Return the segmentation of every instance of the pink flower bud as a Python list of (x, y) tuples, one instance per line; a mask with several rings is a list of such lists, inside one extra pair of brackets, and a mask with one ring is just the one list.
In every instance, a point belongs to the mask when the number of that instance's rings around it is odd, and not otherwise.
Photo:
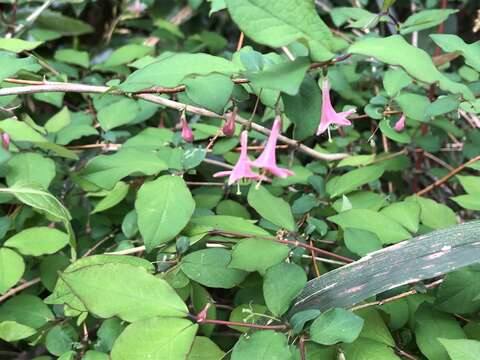
[(188, 124), (186, 117), (185, 112), (182, 112), (180, 118), (182, 129), (181, 133), (183, 140), (190, 143), (194, 141), (194, 135), (191, 129)]
[(8, 150), (10, 142), (10, 138), (8, 134), (4, 132), (3, 134), (2, 132), (2, 147), (6, 150)]
[(394, 128), (397, 132), (398, 132), (402, 131), (405, 127), (405, 115), (402, 114), (402, 115), (399, 120), (395, 123)]
[(235, 107), (231, 113), (227, 116), (227, 119), (222, 129), (223, 134), (228, 137), (232, 137), (234, 135), (235, 129), (235, 121), (237, 113), (237, 108)]

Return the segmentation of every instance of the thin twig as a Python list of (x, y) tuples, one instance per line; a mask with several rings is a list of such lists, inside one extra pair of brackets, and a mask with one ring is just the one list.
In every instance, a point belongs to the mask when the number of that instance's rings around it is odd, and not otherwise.
[(40, 277), (37, 277), (22, 284), (16, 287), (11, 289), (7, 292), (4, 295), (0, 296), (0, 303), (1, 303), (10, 297), (25, 289), (26, 289), (40, 282), (41, 281)]
[(18, 25), (14, 30), (13, 36), (14, 34), (14, 36), (20, 33), (27, 27), (33, 24), (42, 13), (44, 11), (55, 1), (53, 0), (47, 0), (38, 8), (27, 17), (25, 23)]
[[(393, 296), (385, 299), (372, 302), (358, 305), (349, 309), (352, 311), (354, 311), (362, 309), (373, 306), (381, 305), (392, 302), (393, 301), (404, 298), (411, 295), (418, 293), (417, 289), (412, 289), (412, 290)], [(428, 289), (435, 287), (439, 285), (444, 281), (443, 279), (440, 279), (424, 286)]]
[(128, 249), (118, 251), (114, 252), (107, 252), (104, 254), (109, 255), (126, 255), (138, 253), (145, 251), (146, 247), (143, 245), (141, 246), (140, 246)]
[(470, 160), (454, 169), (448, 174), (433, 183), (425, 188), (415, 193), (415, 195), (420, 196), (421, 196), (429, 192), (435, 188), (442, 185), (452, 177), (459, 173), (460, 172), (466, 167), (480, 160), (480, 155), (479, 155), (471, 159)]
[[(114, 95), (125, 95), (124, 93), (113, 90), (106, 86), (100, 86), (71, 83), (53, 83), (49, 82), (42, 85), (34, 85), (21, 87), (5, 88), (0, 89), (0, 96), (55, 92), (88, 93), (108, 93)], [(180, 111), (185, 110), (190, 113), (208, 117), (226, 119), (230, 114), (219, 115), (206, 109), (189, 105), (161, 97), (151, 94), (133, 94), (134, 97), (171, 108)], [(340, 160), (349, 156), (347, 153), (321, 153), (294, 140), (280, 134), (278, 140), (295, 148), (299, 151), (313, 158), (328, 161)], [(236, 115), (235, 121), (240, 124), (246, 126), (251, 126), (252, 129), (266, 135), (270, 135), (270, 129), (269, 129)]]

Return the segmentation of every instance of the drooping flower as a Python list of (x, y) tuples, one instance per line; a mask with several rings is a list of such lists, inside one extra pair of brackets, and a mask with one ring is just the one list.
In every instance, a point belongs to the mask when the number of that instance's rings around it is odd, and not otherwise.
[(3, 132), (1, 136), (2, 140), (2, 147), (6, 150), (8, 150), (10, 142), (10, 138), (8, 134), (9, 133)]
[(229, 176), (228, 183), (230, 185), (234, 184), (235, 182), (244, 178), (250, 179), (261, 180), (267, 180), (267, 177), (253, 172), (251, 168), (251, 163), (248, 157), (247, 151), (248, 139), (248, 131), (244, 130), (241, 134), (240, 140), (241, 144), (241, 149), (240, 156), (237, 162), (234, 167), (231, 171), (224, 171), (215, 173), (212, 177), (218, 177)]
[(402, 131), (405, 127), (405, 116), (403, 113), (399, 120), (395, 123), (394, 128), (397, 132), (398, 132)]
[(182, 129), (181, 133), (183, 140), (190, 143), (194, 141), (194, 135), (191, 129), (188, 124), (185, 113), (186, 112), (182, 111), (180, 118)]
[(294, 172), (277, 166), (276, 163), (276, 146), (278, 138), (280, 134), (281, 126), (281, 120), (280, 116), (277, 116), (274, 121), (271, 132), (264, 149), (260, 156), (256, 160), (252, 162), (252, 166), (258, 168), (263, 169), (272, 174), (281, 178), (286, 178), (286, 177), (294, 175)]
[(227, 116), (227, 119), (225, 123), (222, 128), (222, 131), (224, 135), (228, 137), (232, 137), (234, 135), (235, 129), (235, 121), (237, 113), (237, 108), (235, 107), (231, 113)]
[(321, 117), (319, 126), (317, 130), (317, 135), (321, 134), (327, 130), (331, 124), (342, 126), (347, 126), (351, 125), (351, 121), (346, 118), (357, 111), (354, 109), (343, 112), (337, 113), (333, 107), (330, 96), (330, 90), (329, 83), (327, 78), (324, 78), (322, 85), (322, 110)]

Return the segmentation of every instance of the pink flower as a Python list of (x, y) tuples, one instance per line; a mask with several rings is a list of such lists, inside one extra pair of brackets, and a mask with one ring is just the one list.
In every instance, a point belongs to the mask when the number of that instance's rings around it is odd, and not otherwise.
[(276, 146), (278, 137), (280, 133), (281, 124), (281, 120), (280, 116), (277, 116), (273, 124), (270, 135), (268, 139), (264, 149), (262, 153), (256, 160), (252, 162), (252, 166), (263, 169), (278, 177), (283, 178), (294, 175), (292, 171), (282, 168), (278, 167), (276, 164)]
[(222, 129), (223, 134), (228, 137), (232, 137), (234, 135), (235, 129), (235, 121), (237, 113), (237, 108), (234, 108), (232, 112), (227, 116), (227, 119)]
[(399, 132), (403, 130), (405, 126), (405, 116), (403, 113), (399, 120), (395, 123), (394, 128), (397, 132)]
[(259, 180), (268, 180), (265, 176), (258, 174), (254, 173), (251, 169), (251, 163), (248, 157), (247, 151), (248, 137), (248, 131), (244, 130), (241, 134), (240, 143), (241, 141), (241, 151), (240, 156), (237, 162), (234, 167), (231, 171), (224, 171), (215, 173), (212, 177), (218, 177), (229, 176), (228, 184), (231, 185), (237, 181), (245, 178)]
[(346, 117), (356, 112), (354, 109), (343, 112), (337, 113), (333, 107), (331, 102), (330, 95), (330, 90), (328, 80), (329, 79), (325, 78), (322, 85), (322, 109), (321, 118), (319, 126), (317, 130), (317, 135), (321, 134), (327, 130), (331, 124), (335, 124), (341, 126), (348, 126), (352, 124)]
[(2, 147), (6, 150), (8, 150), (10, 142), (10, 138), (8, 134), (8, 133), (5, 132), (1, 134), (2, 140)]
[(184, 110), (181, 114), (180, 118), (182, 129), (181, 133), (183, 140), (190, 143), (194, 141), (194, 135), (188, 124)]

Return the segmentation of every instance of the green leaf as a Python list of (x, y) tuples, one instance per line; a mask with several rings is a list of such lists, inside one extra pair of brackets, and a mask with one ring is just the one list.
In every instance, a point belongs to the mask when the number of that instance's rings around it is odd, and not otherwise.
[(465, 176), (457, 175), (456, 177), (460, 182), (465, 191), (469, 194), (474, 195), (480, 195), (480, 177), (476, 176)]
[(451, 360), (475, 360), (480, 352), (480, 341), (463, 339), (439, 339), (439, 341), (446, 349)]
[(129, 185), (126, 183), (121, 181), (116, 184), (112, 190), (107, 191), (105, 197), (99, 201), (92, 212), (92, 214), (104, 211), (111, 208), (115, 206), (119, 203), (126, 197), (129, 190)]
[(125, 329), (115, 342), (111, 355), (112, 360), (141, 360), (145, 359), (156, 360), (185, 360), (192, 346), (198, 326), (185, 319), (162, 317), (149, 318), (129, 325)]
[(207, 109), (219, 114), (223, 114), (226, 105), (230, 99), (233, 90), (234, 84), (229, 77), (221, 74), (215, 74), (193, 77), (188, 77), (185, 79), (186, 91), (187, 96), (196, 104)]
[(263, 88), (277, 90), (292, 96), (297, 95), (300, 87), (307, 71), (310, 65), (310, 61), (305, 57), (301, 57), (291, 61), (287, 61), (277, 64), (272, 65), (260, 72), (247, 72), (246, 75), (253, 85), (259, 88)]
[[(93, 256), (84, 257), (74, 262), (65, 269), (63, 273), (73, 272), (83, 268), (88, 267), (109, 264), (126, 264), (135, 267), (142, 267), (149, 272), (153, 272), (153, 265), (148, 261), (141, 258), (130, 256), (93, 255)], [(59, 278), (54, 290), (51, 295), (46, 298), (45, 302), (49, 304), (57, 304), (61, 305), (65, 304), (69, 307), (78, 311), (87, 311), (84, 304), (72, 292), (65, 282), (60, 278)]]
[(84, 169), (80, 172), (80, 176), (86, 180), (104, 189), (111, 189), (116, 185), (118, 181), (132, 174), (139, 173), (145, 175), (153, 175), (168, 168), (167, 164), (156, 153), (129, 148), (130, 149), (123, 149), (112, 155), (101, 155), (94, 158), (88, 162)]
[(80, 20), (75, 19), (62, 15), (61, 13), (47, 10), (42, 12), (40, 16), (37, 19), (35, 25), (39, 28), (56, 32), (61, 34), (65, 36), (75, 36), (93, 32), (94, 31), (93, 27), (86, 23)]
[(462, 195), (458, 196), (452, 197), (450, 199), (454, 201), (459, 205), (464, 208), (469, 210), (480, 211), (480, 200), (478, 195)]
[(63, 248), (69, 243), (69, 235), (56, 229), (47, 227), (34, 227), (32, 228), (26, 229), (19, 232), (7, 240), (4, 244), (4, 246), (16, 249), (20, 254), (28, 256), (39, 256), (47, 254), (52, 254)]
[[(45, 338), (45, 345), (48, 351), (54, 355), (60, 356), (67, 352), (70, 352), (73, 346), (73, 343), (77, 341), (78, 335), (73, 326), (67, 323), (63, 323), (55, 326), (49, 330)], [(73, 360), (73, 355), (76, 354), (72, 351), (72, 357), (65, 358), (69, 360)]]
[(107, 106), (101, 108), (98, 112), (97, 117), (100, 124), (103, 130), (108, 131), (117, 127), (128, 124), (136, 118), (139, 113), (140, 109), (136, 101), (128, 98), (124, 98), (112, 103)]
[(1, 38), (0, 41), (0, 50), (4, 50), (17, 53), (22, 52), (28, 50), (32, 50), (42, 44), (42, 42), (40, 41), (28, 41), (15, 38)]
[(229, 267), (251, 272), (256, 271), (263, 275), (268, 268), (283, 261), (287, 257), (290, 250), (288, 246), (269, 240), (251, 238), (247, 239), (243, 239), (235, 245), (232, 251), (232, 260), (229, 265)]
[(165, 175), (151, 182), (145, 183), (138, 192), (135, 207), (138, 217), (138, 226), (148, 252), (157, 246), (173, 239), (186, 226), (190, 219), (195, 208), (195, 203), (185, 182), (181, 177), (175, 176)]
[(395, 344), (389, 329), (385, 324), (379, 312), (375, 308), (371, 307), (371, 308), (360, 309), (355, 313), (359, 316), (362, 317), (364, 321), (364, 325), (361, 332), (359, 336), (362, 338), (367, 338), (393, 347)]
[(350, 344), (346, 344), (342, 345), (342, 349), (344, 352), (345, 357), (349, 360), (401, 360), (401, 358), (397, 356), (392, 348), (383, 344), (379, 342), (364, 338), (360, 338), (354, 342)]
[(390, 69), (385, 72), (383, 79), (383, 84), (387, 94), (391, 97), (398, 95), (401, 90), (406, 87), (412, 83), (412, 79), (403, 69), (399, 68), (397, 69)]
[(372, 163), (375, 159), (375, 155), (353, 155), (343, 159), (337, 164), (337, 168), (349, 166), (355, 166), (368, 165)]
[(290, 120), (295, 124), (294, 134), (294, 138), (298, 140), (302, 140), (315, 134), (320, 121), (321, 109), (321, 93), (317, 82), (310, 76), (306, 76), (300, 86), (298, 93), (294, 96), (286, 94), (282, 95), (285, 109), (285, 113)]
[(198, 233), (194, 230), (201, 232), (206, 232), (214, 230), (221, 231), (245, 234), (249, 235), (272, 236), (268, 232), (252, 223), (254, 221), (245, 220), (245, 219), (233, 216), (219, 215), (215, 216), (205, 216), (193, 217), (190, 222), (198, 227), (198, 229), (192, 228), (191, 232)]
[(81, 301), (90, 312), (102, 318), (109, 318), (115, 316), (127, 321), (131, 322), (155, 316), (169, 316), (182, 317), (189, 312), (187, 307), (176, 293), (165, 280), (150, 274), (142, 267), (118, 263), (84, 266), (77, 270), (64, 272), (61, 277), (67, 286)]
[[(376, 295), (399, 286), (438, 276), (475, 263), (480, 260), (478, 237), (480, 222), (476, 221), (429, 233), (399, 244), (380, 250), (344, 267), (336, 269), (309, 282), (296, 300), (290, 316), (297, 312), (312, 308), (324, 311), (336, 307), (348, 308), (359, 302)], [(383, 228), (389, 226), (379, 221)]]
[(14, 119), (8, 119), (0, 121), (0, 129), (8, 133), (12, 141), (27, 142), (46, 142), (46, 139), (32, 128), (25, 123)]
[(480, 41), (470, 44), (465, 43), (463, 39), (458, 36), (451, 34), (431, 34), (430, 36), (435, 43), (446, 52), (460, 52), (465, 59), (465, 63), (470, 66), (474, 68), (475, 70), (480, 71)]
[(229, 250), (217, 248), (196, 251), (185, 256), (181, 263), (181, 269), (189, 278), (205, 286), (215, 288), (231, 288), (237, 285), (243, 281), (247, 274), (246, 272), (228, 267), (231, 260), (231, 255)]
[(25, 264), (23, 258), (14, 251), (10, 249), (6, 248), (0, 248), (0, 294), (3, 294), (18, 282), (22, 277), (25, 270)]
[(349, 53), (375, 57), (380, 61), (392, 65), (396, 65), (401, 67), (414, 78), (419, 80), (428, 84), (438, 83), (441, 89), (456, 94), (462, 94), (467, 100), (473, 100), (474, 97), (471, 91), (464, 85), (451, 80), (437, 70), (430, 57), (425, 51), (411, 45), (400, 35), (394, 35), (384, 38), (368, 38), (357, 42), (350, 46)]
[(70, 124), (71, 120), (70, 116), (70, 112), (66, 106), (65, 105), (58, 113), (53, 116), (47, 121), (45, 125), (45, 129), (50, 133), (56, 133), (62, 129)]
[(268, 360), (272, 359), (279, 360), (291, 360), (292, 356), (287, 343), (287, 338), (283, 334), (272, 331), (258, 331), (250, 335), (241, 337), (234, 347), (231, 356), (231, 360), (249, 360), (253, 359), (258, 360)]
[(374, 251), (378, 250), (382, 248), (382, 244), (378, 238), (376, 234), (370, 231), (352, 228), (347, 228), (344, 232), (344, 238), (345, 246), (351, 251), (356, 254), (360, 256), (364, 256)]
[(421, 209), (420, 216), (420, 221), (425, 225), (433, 229), (440, 229), (449, 227), (458, 223), (457, 218), (455, 214), (450, 208), (443, 204), (438, 203), (431, 199), (421, 197), (417, 196), (412, 196), (405, 199), (409, 201), (415, 202), (419, 204)]
[(430, 360), (451, 360), (447, 352), (438, 339), (464, 339), (465, 335), (462, 329), (453, 316), (434, 310), (428, 305), (424, 303), (424, 304), (420, 306), (415, 315), (415, 319), (416, 323), (415, 328), (415, 336), (417, 345), (425, 357)]
[(1, 188), (0, 192), (4, 192), (13, 194), (20, 201), (36, 209), (46, 213), (54, 217), (58, 221), (68, 222), (71, 218), (71, 217), (68, 211), (59, 200), (55, 198), (52, 194), (44, 190), (37, 184), (18, 182), (9, 188)]
[(372, 165), (350, 171), (342, 176), (334, 178), (328, 181), (326, 185), (326, 190), (332, 198), (348, 193), (363, 185), (376, 180), (382, 176), (385, 170), (383, 166), (379, 165)]
[(478, 281), (479, 270), (473, 267), (468, 269), (463, 269), (446, 275), (444, 282), (440, 285), (435, 302), (436, 308), (447, 313), (460, 314), (468, 314), (477, 312), (480, 307), (480, 281)]
[(35, 72), (40, 71), (41, 67), (35, 58), (31, 56), (23, 58), (17, 58), (13, 56), (5, 54), (0, 54), (0, 81), (2, 81), (6, 78), (13, 76), (21, 70)]
[(330, 217), (329, 216), (328, 220), (337, 224), (343, 228), (344, 230), (348, 228), (355, 228), (369, 231), (377, 235), (382, 244), (393, 244), (406, 239), (410, 238), (410, 234), (397, 222), (382, 214), (368, 209), (352, 209)]
[(6, 181), (8, 186), (13, 186), (18, 182), (25, 181), (31, 183), (37, 183), (46, 189), (54, 178), (56, 173), (55, 165), (54, 161), (37, 153), (18, 153), (13, 155), (6, 165), (7, 166)]
[(295, 299), (301, 292), (307, 281), (307, 277), (303, 269), (298, 265), (291, 263), (281, 263), (268, 268), (265, 274), (263, 286), (263, 292), (266, 304), (268, 308), (274, 315), (279, 316), (283, 315), (288, 310), (293, 299)]
[(188, 356), (188, 360), (220, 360), (224, 358), (225, 353), (211, 340), (207, 337), (197, 336), (194, 340), (193, 344)]
[(31, 336), (36, 333), (36, 330), (32, 328), (18, 323), (13, 321), (4, 321), (0, 323), (0, 338), (8, 342), (12, 342), (20, 340)]
[(365, 321), (360, 317), (349, 311), (339, 308), (335, 308), (323, 313), (311, 324), (310, 331), (311, 339), (317, 343), (324, 345), (332, 345), (339, 342), (351, 343), (358, 337)]
[(194, 54), (184, 53), (168, 53), (163, 55), (156, 61), (132, 73), (120, 87), (123, 91), (132, 92), (137, 91), (155, 86), (172, 87), (180, 85), (187, 76), (192, 74), (199, 75), (207, 75), (213, 73), (218, 73), (230, 76), (241, 70), (232, 62), (223, 58), (201, 53)]
[(450, 15), (459, 12), (455, 9), (426, 9), (428, 10), (423, 10), (408, 17), (406, 21), (401, 25), (400, 29), (400, 33), (403, 35), (411, 33), (416, 31), (420, 31), (426, 29), (436, 26), (445, 21)]
[(329, 50), (333, 50), (333, 38), (332, 34), (326, 25), (319, 17), (313, 2), (308, 0), (302, 0), (294, 2), (287, 0), (226, 0), (226, 4), (229, 12), (233, 20), (248, 37), (261, 44), (276, 48), (288, 45), (298, 40), (309, 40), (316, 41), (325, 48)]
[(39, 297), (26, 294), (20, 294), (6, 301), (0, 308), (0, 322), (11, 321), (36, 329), (40, 328), (49, 322), (55, 319), (54, 315), (48, 307)]
[(273, 196), (265, 187), (252, 184), (250, 188), (247, 199), (250, 206), (252, 206), (262, 217), (280, 227), (291, 231), (295, 231), (295, 221), (293, 217), (291, 209), (288, 203), (281, 198)]
[(404, 201), (402, 202), (394, 203), (382, 209), (380, 213), (399, 223), (403, 226), (409, 231), (413, 233), (417, 232), (419, 227), (420, 215), (421, 210), (419, 205), (413, 202)]
[(55, 52), (54, 57), (56, 60), (70, 64), (76, 65), (80, 66), (84, 68), (88, 68), (90, 63), (89, 53), (85, 51), (80, 51), (72, 49), (60, 49)]
[(112, 53), (105, 62), (103, 62), (95, 66), (94, 68), (101, 69), (105, 68), (118, 66), (130, 63), (137, 59), (141, 58), (145, 56), (153, 53), (154, 48), (150, 46), (141, 45), (137, 44), (127, 44), (129, 45), (122, 46), (116, 49)]

